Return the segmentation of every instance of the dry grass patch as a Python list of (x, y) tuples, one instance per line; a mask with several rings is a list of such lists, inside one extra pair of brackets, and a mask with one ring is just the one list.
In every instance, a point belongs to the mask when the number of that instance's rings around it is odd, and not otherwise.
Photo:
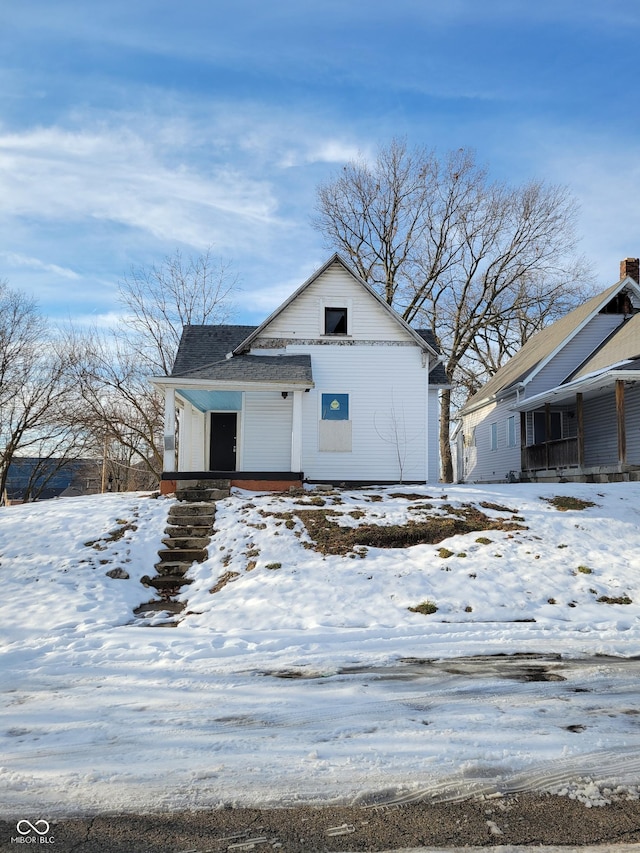
[(438, 609), (435, 603), (431, 601), (427, 600), (413, 607), (408, 607), (409, 612), (419, 613), (425, 615), (429, 615), (435, 613)]
[(315, 549), (323, 554), (344, 555), (363, 545), (381, 548), (401, 548), (422, 544), (435, 544), (456, 535), (486, 530), (521, 530), (526, 528), (511, 521), (489, 517), (474, 505), (464, 504), (457, 507), (447, 506), (448, 516), (437, 515), (425, 520), (409, 520), (405, 524), (388, 525), (364, 524), (357, 527), (343, 527), (330, 518), (331, 510), (298, 510), (296, 513), (304, 525)]
[(442, 547), (438, 549), (438, 556), (443, 559), (447, 559), (454, 556), (454, 552), (447, 548)]
[(499, 512), (503, 512), (507, 513), (514, 514), (518, 512), (518, 510), (514, 509), (498, 504), (486, 501), (481, 501), (479, 505), (483, 508)]
[(236, 579), (239, 575), (239, 573), (234, 571), (227, 571), (221, 575), (215, 585), (210, 589), (210, 593), (214, 594), (218, 592), (225, 586), (230, 582)]
[(560, 511), (566, 511), (573, 510), (580, 511), (590, 507), (596, 506), (595, 502), (584, 500), (579, 498), (568, 496), (557, 496), (549, 498), (543, 497), (540, 499), (549, 503)]
[(616, 597), (604, 596), (604, 595), (597, 598), (597, 602), (611, 604), (617, 604), (628, 605), (633, 603), (631, 598), (625, 594), (625, 595)]
[(391, 493), (387, 496), (391, 498), (395, 498), (404, 499), (409, 501), (426, 500), (431, 499), (431, 496), (429, 495), (414, 493), (407, 493), (397, 492), (395, 493)]

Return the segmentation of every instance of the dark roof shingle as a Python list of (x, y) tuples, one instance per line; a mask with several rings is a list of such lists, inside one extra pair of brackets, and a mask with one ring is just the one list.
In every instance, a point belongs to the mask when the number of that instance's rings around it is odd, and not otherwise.
[(208, 365), (225, 360), (228, 353), (232, 351), (255, 330), (257, 326), (239, 325), (188, 325), (184, 328), (172, 372), (172, 376), (179, 377)]
[(189, 371), (184, 378), (194, 379), (243, 382), (283, 382), (300, 383), (311, 386), (313, 385), (311, 358), (309, 354), (298, 354), (296, 355), (280, 355), (268, 356), (242, 355), (220, 361)]

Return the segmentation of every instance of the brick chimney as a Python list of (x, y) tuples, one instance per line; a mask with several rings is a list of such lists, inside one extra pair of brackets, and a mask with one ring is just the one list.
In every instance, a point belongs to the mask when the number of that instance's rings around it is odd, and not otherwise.
[(620, 262), (620, 280), (630, 276), (635, 282), (640, 283), (640, 259), (636, 258), (626, 258)]

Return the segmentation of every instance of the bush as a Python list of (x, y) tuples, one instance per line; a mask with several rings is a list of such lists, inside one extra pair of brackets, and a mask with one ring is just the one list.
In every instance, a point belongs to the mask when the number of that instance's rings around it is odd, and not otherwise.
[(434, 602), (427, 600), (414, 607), (409, 607), (408, 610), (412, 612), (428, 615), (435, 613), (438, 609)]

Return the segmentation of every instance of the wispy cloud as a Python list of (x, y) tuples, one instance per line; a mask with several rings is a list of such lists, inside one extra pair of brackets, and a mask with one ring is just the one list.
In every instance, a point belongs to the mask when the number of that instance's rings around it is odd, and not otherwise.
[(166, 137), (156, 141), (126, 126), (104, 125), (100, 127), (71, 130), (61, 127), (36, 128), (20, 133), (0, 133), (0, 193), (3, 198), (3, 216), (27, 216), (39, 220), (106, 220), (149, 232), (158, 239), (178, 241), (197, 246), (206, 246), (214, 242), (235, 247), (243, 242), (239, 236), (256, 225), (265, 226), (277, 224), (277, 202), (267, 181), (247, 176), (232, 165), (214, 164), (200, 169), (192, 163), (180, 162), (180, 144), (170, 150)]
[(634, 60), (640, 17), (637, 0), (540, 0), (531, 4), (502, 0), (415, 0), (303, 3), (298, 0), (234, 0), (234, 4), (192, 0), (183, 5), (155, 0), (111, 0), (84, 13), (75, 0), (20, 0), (3, 15), (3, 50), (0, 62), (0, 251), (14, 285), (32, 291), (55, 309), (105, 313), (112, 307), (117, 281), (130, 266), (156, 262), (177, 248), (196, 252), (208, 247), (235, 264), (244, 282), (243, 303), (247, 312), (268, 312), (326, 256), (319, 236), (310, 226), (316, 187), (349, 160), (371, 157), (394, 136), (442, 152), (462, 146), (473, 147), (495, 176), (512, 184), (535, 177), (569, 185), (581, 201), (585, 253), (609, 260), (611, 251), (635, 254), (636, 223), (638, 118), (634, 110)]
[(12, 252), (0, 252), (0, 255), (5, 261), (9, 267), (18, 267), (51, 273), (62, 278), (74, 280), (78, 280), (81, 276), (72, 269), (67, 268), (51, 263), (47, 263), (39, 259)]

